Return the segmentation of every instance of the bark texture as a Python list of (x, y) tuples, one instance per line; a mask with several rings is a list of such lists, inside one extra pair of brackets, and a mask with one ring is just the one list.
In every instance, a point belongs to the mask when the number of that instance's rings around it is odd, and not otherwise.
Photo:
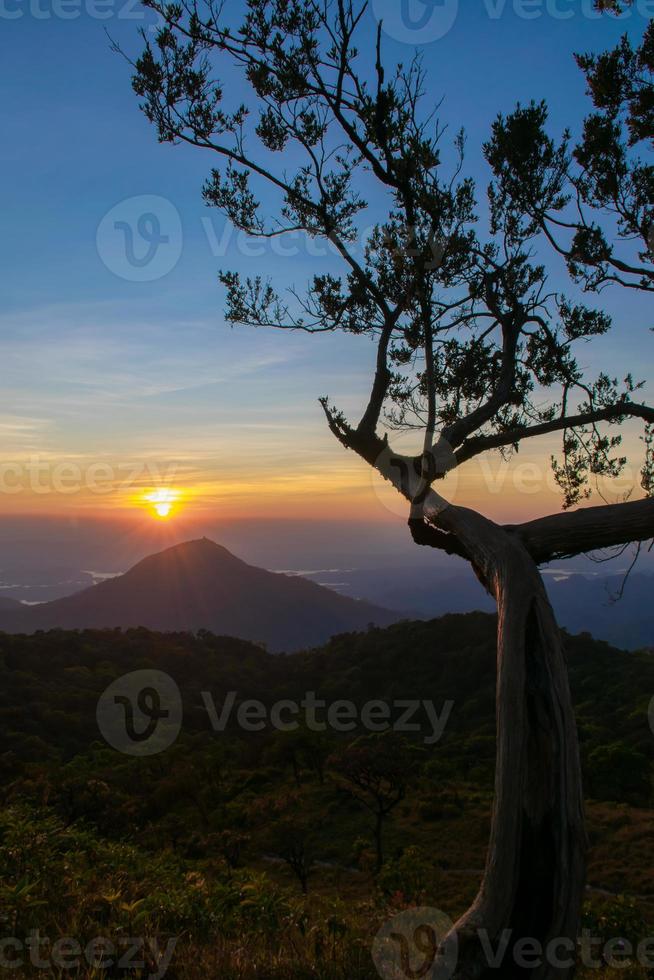
[(516, 534), (537, 563), (547, 562), (553, 559), (577, 555), (588, 551), (646, 541), (654, 537), (654, 496), (638, 500), (616, 504), (585, 508), (552, 515), (506, 529)]
[[(576, 943), (585, 879), (586, 837), (584, 827), (582, 784), (576, 727), (560, 633), (537, 566), (519, 538), (473, 512), (448, 507), (437, 514), (439, 524), (462, 541), (483, 581), (496, 599), (498, 611), (497, 666), (497, 750), (494, 806), (485, 873), (476, 902), (455, 926), (459, 947), (456, 980), (475, 980), (490, 977), (564, 980), (573, 974), (571, 946)], [(540, 966), (525, 966), (514, 945), (528, 936), (549, 950)], [(489, 962), (489, 953), (503, 946), (507, 947), (500, 966)]]

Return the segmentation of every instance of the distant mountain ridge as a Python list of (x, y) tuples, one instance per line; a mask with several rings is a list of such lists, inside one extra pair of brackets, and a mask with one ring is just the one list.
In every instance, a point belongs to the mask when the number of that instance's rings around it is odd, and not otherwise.
[[(559, 625), (572, 633), (589, 632), (597, 639), (605, 640), (622, 649), (654, 648), (654, 611), (651, 600), (654, 590), (654, 576), (645, 571), (632, 573), (625, 582), (625, 573), (603, 573), (587, 574), (566, 569), (544, 568), (543, 576)], [(333, 573), (326, 571), (319, 573), (322, 584), (335, 589), (345, 595), (356, 595), (385, 608), (404, 612), (405, 618), (432, 618), (451, 613), (466, 613), (474, 611), (495, 612), (495, 601), (486, 593), (473, 573), (462, 564), (449, 571), (439, 568), (377, 566)]]
[[(171, 547), (139, 561), (127, 572), (61, 598), (29, 606), (0, 595), (0, 632), (25, 633), (54, 628), (72, 629), (145, 627), (164, 632), (207, 630), (266, 645), (272, 652), (293, 651), (321, 645), (338, 633), (363, 630), (371, 623), (383, 627), (406, 618), (425, 618), (477, 610), (494, 612), (494, 602), (467, 568), (394, 567), (384, 562), (374, 568), (329, 569), (317, 572), (274, 573), (246, 563), (210, 539), (201, 538)], [(623, 649), (654, 648), (654, 615), (651, 604), (654, 576), (632, 573), (619, 603), (614, 601), (624, 582), (623, 575), (592, 576), (545, 569), (545, 581), (560, 625), (575, 633), (586, 631)]]
[(205, 630), (264, 644), (273, 652), (292, 651), (322, 644), (335, 634), (364, 629), (371, 623), (383, 627), (399, 620), (401, 615), (370, 603), (344, 596), (301, 577), (270, 572), (246, 563), (215, 542), (203, 538), (172, 547), (142, 560), (127, 572), (67, 597), (29, 607), (7, 601), (0, 604), (0, 631), (14, 633), (53, 629), (89, 629), (143, 627), (164, 632)]

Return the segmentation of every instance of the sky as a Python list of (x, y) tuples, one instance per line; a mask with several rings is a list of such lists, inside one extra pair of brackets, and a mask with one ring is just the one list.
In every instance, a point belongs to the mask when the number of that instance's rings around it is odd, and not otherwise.
[[(140, 52), (139, 28), (153, 37), (153, 17), (132, 0), (0, 0), (0, 70), (3, 133), (0, 145), (0, 264), (1, 480), (0, 518), (140, 518), (153, 507), (143, 497), (166, 485), (183, 491), (178, 510), (206, 521), (316, 520), (401, 526), (406, 507), (330, 435), (317, 399), (325, 394), (354, 419), (364, 406), (375, 353), (369, 339), (335, 335), (313, 336), (231, 327), (225, 323), (218, 269), (226, 268), (300, 287), (314, 272), (335, 266), (334, 259), (295, 242), (255, 247), (203, 204), (200, 190), (213, 161), (199, 151), (159, 144), (131, 89), (129, 65), (111, 50), (110, 35), (132, 56)], [(383, 18), (386, 61), (407, 60), (417, 47), (424, 55), (429, 100), (444, 100), (439, 115), (453, 134), (463, 125), (468, 133), (468, 169), (484, 190), (487, 180), (480, 149), (495, 115), (529, 99), (548, 98), (553, 132), (578, 129), (589, 104), (572, 52), (609, 48), (625, 30), (638, 38), (654, 4), (640, 0), (626, 20), (592, 14), (592, 0), (395, 0), (374, 0), (363, 22), (363, 44), (371, 45), (379, 18)], [(445, 490), (455, 502), (476, 506), (495, 519), (513, 522), (560, 509), (560, 500), (549, 475), (550, 443), (528, 446), (511, 468), (492, 456), (457, 473)], [(651, 378), (653, 344), (644, 299), (617, 291), (603, 296), (601, 305), (616, 317), (613, 335), (584, 349), (582, 363)], [(146, 262), (153, 231), (168, 238)], [(574, 295), (562, 271), (554, 267), (554, 283)], [(612, 499), (626, 492), (639, 463), (635, 465)], [(239, 96), (238, 83), (230, 74), (230, 95)], [(397, 449), (410, 448), (410, 439), (399, 436)]]

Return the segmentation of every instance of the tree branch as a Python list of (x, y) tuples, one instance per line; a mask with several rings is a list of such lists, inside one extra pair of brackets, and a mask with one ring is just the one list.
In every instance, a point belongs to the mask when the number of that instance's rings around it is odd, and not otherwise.
[(565, 416), (533, 426), (523, 426), (491, 435), (471, 438), (466, 440), (455, 454), (456, 465), (460, 465), (483, 452), (504, 446), (515, 445), (523, 439), (540, 436), (559, 431), (578, 427), (603, 421), (619, 420), (627, 416), (643, 419), (648, 422), (654, 422), (654, 408), (645, 405), (624, 401), (592, 412), (582, 413), (575, 416)]
[(591, 551), (654, 538), (654, 496), (636, 501), (588, 508), (552, 515), (519, 525), (505, 526), (506, 530), (517, 536), (538, 564), (542, 564), (557, 558), (571, 557)]

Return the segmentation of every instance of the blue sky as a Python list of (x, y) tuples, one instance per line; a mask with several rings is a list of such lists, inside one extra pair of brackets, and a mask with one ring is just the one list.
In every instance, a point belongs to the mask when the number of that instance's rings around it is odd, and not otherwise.
[[(326, 393), (353, 415), (365, 396), (373, 352), (367, 340), (331, 336), (317, 338), (229, 328), (224, 324), (217, 270), (222, 267), (263, 274), (300, 286), (324, 260), (305, 255), (244, 255), (235, 236), (225, 235), (224, 218), (205, 209), (199, 193), (212, 161), (202, 153), (158, 144), (131, 91), (129, 66), (111, 51), (106, 30), (130, 53), (139, 53), (138, 28), (153, 22), (135, 3), (114, 0), (41, 0), (0, 0), (3, 134), (0, 149), (3, 290), (0, 311), (0, 359), (4, 405), (0, 415), (0, 449), (5, 460), (35, 454), (53, 460), (143, 460), (176, 467), (177, 481), (196, 486), (203, 501), (232, 514), (247, 505), (266, 515), (267, 499), (293, 501), (297, 488), (311, 493), (315, 505), (384, 515), (388, 512), (360, 463), (346, 454), (327, 432), (316, 398)], [(573, 51), (609, 48), (625, 30), (640, 35), (649, 5), (642, 0), (627, 20), (590, 17), (591, 0), (506, 0), (436, 0), (438, 17), (457, 16), (446, 35), (423, 45), (430, 99), (446, 99), (440, 116), (455, 131), (463, 124), (469, 135), (469, 170), (486, 184), (479, 149), (497, 112), (510, 110), (517, 100), (548, 98), (554, 131), (578, 127), (588, 106)], [(106, 215), (130, 198), (163, 197), (181, 221), (178, 261), (167, 275), (147, 283), (127, 280), (108, 267), (121, 259), (97, 233)], [(603, 297), (620, 331), (601, 351), (617, 372), (633, 364), (643, 376), (652, 368), (652, 342), (643, 299), (615, 293)], [(390, 26), (384, 40), (387, 61), (408, 60), (413, 48), (397, 38), (397, 0), (376, 0), (365, 21), (365, 36), (372, 45), (377, 16), (384, 13)], [(29, 509), (56, 510), (61, 502), (43, 494)], [(91, 502), (98, 511), (125, 500), (104, 496)], [(23, 498), (12, 495), (0, 508), (19, 509)], [(144, 486), (157, 481), (152, 470), (139, 478)], [(215, 254), (216, 241), (227, 242), (224, 258)], [(594, 364), (600, 346), (588, 352), (588, 365)], [(104, 20), (92, 15), (100, 8), (110, 15)]]

